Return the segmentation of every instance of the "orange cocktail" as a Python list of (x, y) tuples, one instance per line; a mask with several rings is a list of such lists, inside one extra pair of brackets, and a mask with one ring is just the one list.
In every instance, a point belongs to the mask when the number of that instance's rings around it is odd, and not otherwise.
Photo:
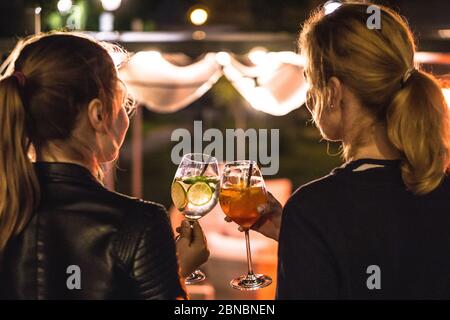
[(249, 229), (259, 220), (260, 215), (258, 208), (269, 202), (269, 200), (261, 172), (256, 162), (249, 160), (240, 160), (242, 161), (227, 162), (224, 167), (221, 183), (221, 189), (219, 195), (219, 202), (224, 213), (236, 223), (243, 227), (245, 236), (247, 257), (248, 271), (246, 275), (242, 275), (232, 280), (229, 284), (234, 288), (240, 290), (257, 290), (266, 287), (272, 283), (271, 277), (263, 274), (256, 274), (253, 272), (250, 246)]
[(237, 185), (231, 185), (225, 188), (222, 188), (220, 192), (219, 199), (221, 207), (224, 213), (236, 223), (247, 229), (251, 227), (260, 217), (260, 214), (257, 209), (260, 206), (268, 202), (268, 198), (265, 190), (263, 186), (252, 186), (246, 188), (244, 184)]

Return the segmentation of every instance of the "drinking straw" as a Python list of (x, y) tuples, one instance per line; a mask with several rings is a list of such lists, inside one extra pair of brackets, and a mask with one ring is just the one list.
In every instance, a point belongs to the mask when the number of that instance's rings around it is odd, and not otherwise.
[(251, 160), (250, 163), (249, 170), (246, 183), (246, 188), (250, 187), (251, 178), (253, 169), (253, 163)]
[(201, 172), (200, 176), (203, 176), (204, 175), (209, 164), (209, 162), (211, 158), (210, 155), (207, 159), (207, 160)]

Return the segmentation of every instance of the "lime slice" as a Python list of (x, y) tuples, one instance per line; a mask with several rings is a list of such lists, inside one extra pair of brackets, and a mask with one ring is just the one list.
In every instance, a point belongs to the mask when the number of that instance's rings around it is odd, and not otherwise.
[(219, 181), (219, 178), (213, 177), (208, 177), (206, 180), (207, 183), (210, 184), (216, 185)]
[(187, 203), (186, 193), (181, 183), (177, 181), (176, 181), (172, 184), (171, 195), (171, 196), (175, 206), (180, 210), (183, 210)]
[(203, 182), (217, 184), (219, 180), (217, 177), (201, 176), (195, 176), (191, 177), (185, 178), (183, 180), (183, 183), (188, 184), (194, 184), (198, 182)]
[(191, 184), (195, 184), (197, 182), (202, 182), (206, 181), (206, 178), (203, 176), (193, 176), (195, 177), (191, 177), (183, 179), (183, 183), (193, 185)]
[(190, 186), (187, 192), (187, 198), (190, 203), (196, 206), (200, 206), (204, 205), (210, 201), (213, 195), (213, 192), (208, 184), (204, 182), (197, 182)]

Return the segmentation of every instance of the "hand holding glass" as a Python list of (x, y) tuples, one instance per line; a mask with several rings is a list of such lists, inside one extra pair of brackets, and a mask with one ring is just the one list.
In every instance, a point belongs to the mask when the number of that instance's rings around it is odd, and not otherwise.
[(245, 160), (241, 161), (230, 162), (225, 165), (222, 176), (222, 184), (219, 197), (219, 201), (222, 209), (227, 216), (245, 229), (245, 233), (247, 253), (248, 273), (232, 280), (230, 283), (233, 288), (241, 290), (256, 290), (267, 286), (272, 283), (272, 279), (268, 276), (261, 274), (254, 274), (252, 267), (249, 233), (249, 228), (260, 218), (260, 214), (257, 208), (269, 201), (262, 175), (255, 161)]
[[(191, 153), (184, 156), (179, 165), (172, 184), (171, 194), (174, 205), (185, 217), (191, 224), (211, 211), (217, 203), (220, 183), (218, 171), (218, 164), (216, 158), (210, 156), (205, 154)], [(207, 277), (200, 270), (196, 270), (185, 280), (186, 284), (193, 284), (204, 280)]]

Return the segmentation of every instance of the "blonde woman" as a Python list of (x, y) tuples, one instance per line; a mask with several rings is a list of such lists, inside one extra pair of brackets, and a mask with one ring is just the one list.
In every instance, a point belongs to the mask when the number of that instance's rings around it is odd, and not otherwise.
[[(180, 278), (188, 275), (207, 259), (208, 252), (201, 228), (196, 223), (192, 232), (189, 223), (181, 225), (181, 239), (175, 244), (166, 209), (161, 205), (112, 192), (103, 187), (101, 164), (116, 159), (129, 125), (125, 89), (120, 80), (109, 51), (114, 48), (81, 35), (56, 33), (34, 36), (19, 43), (14, 51), (7, 74), (0, 80), (0, 298), (7, 299), (184, 299), (186, 294)], [(36, 161), (32, 163), (29, 155), (34, 153)]]
[(381, 29), (368, 29), (366, 25), (368, 4), (352, 4), (348, 3), (327, 15), (321, 10), (316, 11), (305, 23), (299, 38), (299, 49), (306, 59), (305, 73), (310, 87), (307, 105), (323, 137), (328, 140), (341, 142), (346, 163), (326, 176), (302, 186), (292, 196), (284, 208), (273, 198), (271, 207), (262, 210), (266, 215), (252, 228), (279, 241), (278, 281), (277, 299), (363, 299), (450, 298), (450, 180), (448, 174), (450, 160), (449, 111), (438, 83), (433, 76), (417, 68), (414, 63), (415, 46), (411, 32), (406, 23), (398, 14), (387, 8), (381, 6)]

